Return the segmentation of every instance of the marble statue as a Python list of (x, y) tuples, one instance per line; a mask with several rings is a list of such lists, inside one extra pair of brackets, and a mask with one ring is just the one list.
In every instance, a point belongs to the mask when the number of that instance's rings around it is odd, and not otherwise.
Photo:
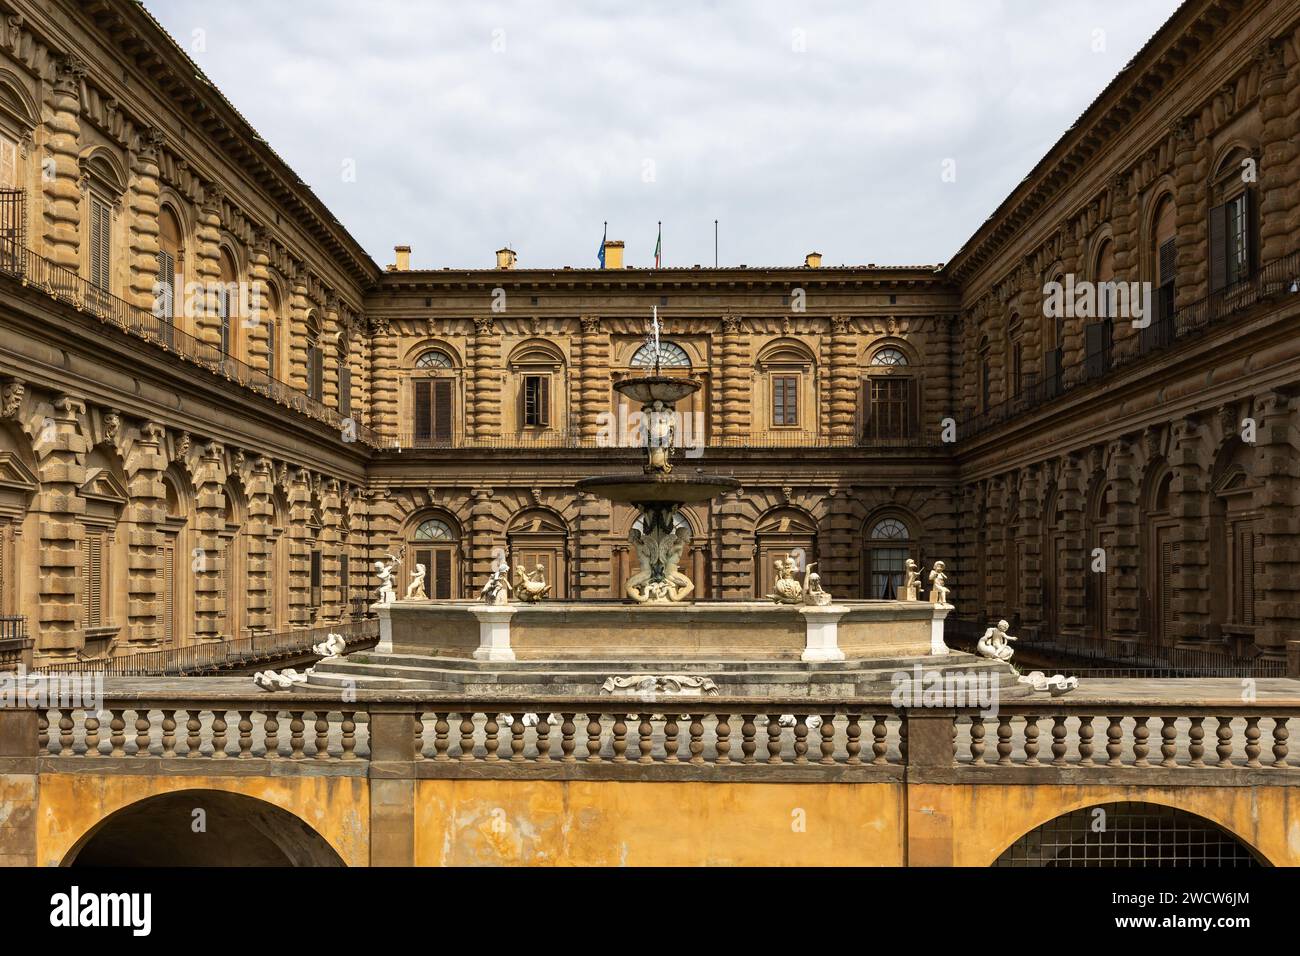
[(390, 553), (387, 557), (387, 562), (381, 561), (375, 561), (375, 571), (381, 582), (378, 592), (378, 603), (382, 605), (393, 604), (396, 600), (396, 592), (394, 582), (394, 577), (401, 562), (400, 558)]
[(907, 558), (905, 562), (904, 599), (910, 601), (920, 601), (920, 592), (921, 586), (919, 566), (915, 560)]
[(929, 580), (931, 585), (930, 602), (935, 604), (946, 605), (950, 603), (948, 599), (949, 591), (946, 583), (947, 577), (945, 570), (945, 565), (943, 561), (936, 561), (929, 574)]
[(1005, 620), (999, 620), (996, 626), (988, 628), (982, 637), (977, 641), (976, 648), (977, 653), (983, 657), (1003, 662), (1010, 662), (1015, 650), (1008, 643), (1017, 639), (1007, 633), (1010, 624)]
[(790, 553), (785, 560), (778, 558), (775, 562), (776, 576), (773, 593), (766, 595), (777, 604), (800, 604), (803, 600), (803, 589), (799, 581), (794, 577), (798, 567), (798, 561), (794, 555)]
[(827, 592), (823, 590), (820, 584), (820, 576), (813, 570), (817, 564), (813, 562), (806, 566), (803, 584), (804, 600), (806, 604), (814, 606), (826, 606), (832, 604), (832, 596)]
[[(678, 564), (690, 538), (690, 529), (680, 525), (667, 530), (658, 529), (646, 532), (634, 527), (628, 537), (638, 559), (638, 569), (629, 578), (625, 585), (625, 594), (639, 604), (675, 603), (684, 601), (694, 587), (693, 582), (679, 569)], [(655, 568), (660, 569), (660, 574), (655, 574)]]
[(335, 658), (343, 655), (345, 645), (345, 641), (339, 633), (328, 633), (326, 641), (312, 646), (312, 652), (324, 658)]
[(508, 603), (510, 594), (512, 590), (508, 575), (509, 565), (503, 561), (494, 567), (488, 579), (481, 590), (480, 597), (483, 602), (490, 605), (503, 605)]
[(254, 674), (254, 683), (259, 687), (270, 692), (289, 689), (298, 684), (304, 684), (307, 680), (307, 674), (298, 672), (292, 668), (287, 668), (278, 673), (272, 670), (258, 672)]
[(417, 562), (405, 595), (405, 600), (416, 600), (425, 601), (429, 600), (423, 584), (426, 577), (426, 568), (424, 564)]
[(667, 474), (672, 471), (671, 457), (675, 441), (675, 430), (674, 413), (661, 401), (655, 401), (646, 415), (647, 443), (647, 460), (642, 469), (648, 473), (655, 472)]
[(544, 567), (540, 562), (531, 573), (522, 566), (516, 566), (516, 584), (515, 593), (523, 600), (529, 603), (537, 603), (549, 593), (551, 585), (545, 580)]
[[(817, 730), (822, 726), (823, 720), (821, 716), (815, 714), (805, 715), (804, 722), (805, 726), (810, 730)], [(778, 721), (780, 727), (788, 728), (797, 726), (798, 720), (794, 714), (781, 714)]]
[(1048, 692), (1054, 697), (1063, 695), (1079, 687), (1079, 678), (1075, 676), (1066, 677), (1062, 674), (1056, 674), (1049, 677), (1040, 671), (1033, 671), (1027, 675), (1023, 675), (1018, 678), (1019, 682), (1027, 684), (1034, 690), (1040, 692)]

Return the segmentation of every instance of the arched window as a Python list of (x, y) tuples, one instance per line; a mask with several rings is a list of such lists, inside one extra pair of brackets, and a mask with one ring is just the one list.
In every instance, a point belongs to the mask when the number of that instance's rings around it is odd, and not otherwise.
[(448, 353), (440, 349), (428, 349), (418, 355), (412, 366), (409, 419), (412, 424), (409, 444), (415, 447), (446, 447), (451, 445), (455, 433), (457, 377), (454, 362)]
[(338, 371), (339, 390), (338, 395), (338, 409), (340, 414), (346, 418), (351, 416), (351, 378), (350, 355), (350, 338), (346, 328), (339, 334), (336, 346), (336, 359)]
[(85, 204), (85, 250), (86, 272), (93, 288), (111, 294), (114, 284), (114, 259), (113, 222), (126, 188), (124, 177), (104, 151), (97, 151), (82, 163), (88, 200)]
[(402, 570), (406, 573), (415, 572), (417, 563), (424, 565), (426, 571), (425, 590), (429, 597), (436, 600), (449, 600), (458, 596), (456, 584), (459, 559), (459, 534), (449, 522), (437, 517), (430, 517), (421, 521), (412, 532), (408, 548), (411, 555), (409, 566)]
[(431, 349), (422, 353), (415, 361), (414, 367), (418, 369), (453, 369), (453, 362), (445, 352), (435, 349)]
[(1119, 574), (1111, 565), (1116, 559), (1118, 530), (1109, 498), (1108, 483), (1099, 479), (1094, 485), (1089, 496), (1087, 538), (1087, 561), (1084, 579), (1085, 591), (1086, 625), (1091, 636), (1098, 642), (1106, 641), (1112, 633), (1109, 618), (1110, 612), (1116, 609), (1116, 586)]
[(119, 526), (128, 501), (126, 479), (116, 454), (104, 445), (92, 450), (86, 457), (85, 479), (77, 492), (84, 502), (82, 545), (82, 625), (86, 638), (86, 652), (91, 655), (103, 654), (126, 620), (125, 590), (127, 555), (127, 534)]
[(978, 363), (980, 411), (988, 411), (991, 406), (991, 383), (990, 346), (987, 337), (981, 337), (978, 349)]
[[(1046, 397), (1052, 397), (1063, 391), (1065, 323), (1064, 309), (1053, 319), (1044, 315), (1044, 379)], [(1063, 290), (1065, 285), (1064, 276), (1058, 272), (1050, 282), (1055, 288)]]
[(1085, 370), (1087, 378), (1091, 379), (1103, 376), (1110, 368), (1113, 337), (1113, 323), (1118, 303), (1114, 268), (1113, 243), (1106, 238), (1097, 251), (1093, 273), (1096, 305), (1096, 317), (1085, 325)]
[(177, 301), (177, 289), (184, 289), (185, 246), (183, 233), (179, 217), (169, 204), (164, 204), (159, 211), (159, 251), (157, 255), (157, 274), (155, 314), (170, 325), (174, 325), (181, 303)]
[[(691, 363), (688, 353), (678, 345), (669, 341), (660, 340), (658, 354), (659, 359), (658, 364), (660, 368), (691, 368)], [(652, 368), (656, 365), (654, 347), (649, 342), (639, 348), (631, 359), (630, 365), (639, 368)]]
[(281, 323), (282, 313), (280, 296), (273, 285), (266, 289), (265, 304), (266, 314), (263, 320), (266, 326), (267, 344), (267, 374), (273, 379), (279, 380), (281, 367), (280, 356)]
[(1008, 343), (1007, 362), (1008, 393), (1011, 398), (1019, 397), (1022, 391), (1023, 369), (1023, 347), (1022, 342), (1023, 324), (1019, 313), (1013, 313), (1009, 319), (1007, 338)]
[(1257, 608), (1259, 588), (1263, 573), (1261, 520), (1256, 493), (1259, 483), (1253, 476), (1256, 466), (1251, 446), (1234, 438), (1229, 446), (1221, 454), (1213, 477), (1209, 532), (1210, 548), (1211, 612), (1212, 622), (1232, 645), (1233, 652), (1242, 653), (1252, 644), (1258, 619)]
[(1176, 288), (1176, 208), (1172, 195), (1166, 194), (1157, 203), (1153, 218), (1150, 250), (1151, 277), (1156, 293), (1153, 304), (1154, 314), (1150, 325), (1141, 330), (1141, 343), (1144, 349), (1160, 348), (1173, 342), (1174, 334), (1173, 320)]
[(1167, 466), (1159, 470), (1145, 501), (1140, 526), (1145, 529), (1143, 567), (1145, 571), (1142, 608), (1145, 628), (1149, 641), (1158, 648), (1171, 646), (1175, 637), (1173, 604), (1174, 588), (1174, 577), (1178, 572), (1174, 551), (1179, 524), (1172, 516), (1170, 499), (1173, 473)]
[(868, 599), (895, 600), (899, 598), (911, 536), (908, 526), (901, 518), (894, 516), (885, 516), (870, 523), (865, 536), (864, 557), (864, 588)]
[(233, 307), (239, 301), (237, 272), (234, 260), (229, 251), (223, 247), (219, 255), (219, 286), (216, 297), (220, 332), (219, 342), (222, 356), (237, 358), (236, 325), (233, 321)]
[(1209, 273), (1211, 293), (1224, 292), (1228, 297), (1227, 308), (1233, 307), (1232, 297), (1240, 291), (1233, 286), (1252, 276), (1257, 264), (1257, 211), (1253, 185), (1242, 175), (1243, 167), (1253, 157), (1245, 148), (1236, 148), (1224, 158), (1215, 174), (1211, 192), (1211, 202), (1216, 203), (1209, 209)]
[(319, 318), (313, 310), (308, 314), (306, 330), (307, 360), (307, 392), (310, 399), (320, 402), (323, 395), (323, 350), (321, 346), (321, 328)]
[(918, 429), (919, 409), (919, 394), (918, 379), (912, 375), (909, 361), (902, 349), (892, 346), (885, 346), (876, 350), (871, 358), (863, 378), (861, 404), (862, 425), (861, 434), (864, 442), (888, 442), (910, 437)]
[(905, 354), (901, 350), (891, 347), (885, 347), (878, 350), (873, 356), (870, 363), (875, 366), (906, 366), (909, 364)]

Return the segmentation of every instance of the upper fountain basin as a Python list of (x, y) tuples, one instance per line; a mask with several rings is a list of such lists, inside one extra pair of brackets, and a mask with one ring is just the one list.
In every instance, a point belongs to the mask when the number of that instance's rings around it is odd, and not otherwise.
[(740, 487), (740, 482), (735, 479), (720, 476), (666, 475), (643, 474), (629, 475), (596, 476), (578, 481), (574, 487), (611, 501), (639, 504), (682, 504), (706, 501)]
[(666, 376), (643, 376), (615, 382), (614, 387), (618, 392), (643, 405), (649, 405), (656, 401), (671, 405), (700, 389), (703, 385), (699, 380)]

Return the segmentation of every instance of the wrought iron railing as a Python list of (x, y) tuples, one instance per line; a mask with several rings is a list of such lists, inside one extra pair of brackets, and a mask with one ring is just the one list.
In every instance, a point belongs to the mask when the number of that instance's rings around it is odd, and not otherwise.
[(958, 436), (964, 439), (976, 436), (1043, 405), (1068, 391), (1108, 378), (1119, 370), (1144, 360), (1155, 352), (1197, 335), (1208, 328), (1259, 303), (1281, 295), (1300, 295), (1300, 249), (1264, 265), (1251, 276), (1168, 314), (1163, 314), (1158, 300), (1152, 330), (1139, 337), (1138, 348), (1112, 349), (1100, 368), (1089, 369), (1086, 361), (1065, 370), (1060, 387), (1029, 380), (1021, 392), (978, 413), (968, 410), (958, 428)]
[(130, 303), (92, 284), (71, 270), (56, 264), (32, 251), (0, 236), (0, 275), (6, 275), (117, 328), (277, 403), (337, 430), (343, 441), (354, 441), (373, 447), (379, 447), (380, 439), (375, 431), (263, 371), (224, 353), (219, 345), (206, 342), (176, 327), (172, 320)]
[(216, 672), (309, 653), (313, 645), (322, 643), (329, 634), (339, 633), (349, 645), (371, 641), (378, 637), (378, 620), (368, 620), (256, 635), (247, 638), (141, 652), (118, 657), (35, 666), (32, 670), (44, 673), (99, 673), (115, 676), (182, 676)]
[[(941, 447), (945, 444), (938, 433), (911, 432), (892, 436), (844, 435), (828, 436), (809, 431), (768, 430), (733, 436), (713, 435), (702, 445), (683, 445), (678, 450), (684, 454), (688, 448), (724, 449), (731, 448), (763, 449), (772, 448), (859, 448), (908, 450)], [(482, 437), (470, 435), (457, 435), (429, 438), (406, 432), (395, 438), (386, 439), (384, 447), (391, 451), (435, 449), (585, 449), (608, 448), (631, 455), (638, 453), (639, 446), (632, 444), (610, 446), (605, 438), (585, 437), (575, 432), (554, 431)]]

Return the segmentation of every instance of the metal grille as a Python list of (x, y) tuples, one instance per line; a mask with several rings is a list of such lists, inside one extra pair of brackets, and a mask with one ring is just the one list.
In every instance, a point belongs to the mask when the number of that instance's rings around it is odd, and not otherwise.
[(0, 268), (11, 272), (16, 270), (20, 254), (25, 245), (25, 223), (26, 219), (25, 192), (20, 189), (0, 189)]
[(1122, 802), (1084, 808), (1051, 820), (1022, 837), (1002, 854), (993, 865), (1005, 867), (1251, 867), (1260, 865), (1244, 843), (1213, 823), (1183, 810), (1146, 803)]

